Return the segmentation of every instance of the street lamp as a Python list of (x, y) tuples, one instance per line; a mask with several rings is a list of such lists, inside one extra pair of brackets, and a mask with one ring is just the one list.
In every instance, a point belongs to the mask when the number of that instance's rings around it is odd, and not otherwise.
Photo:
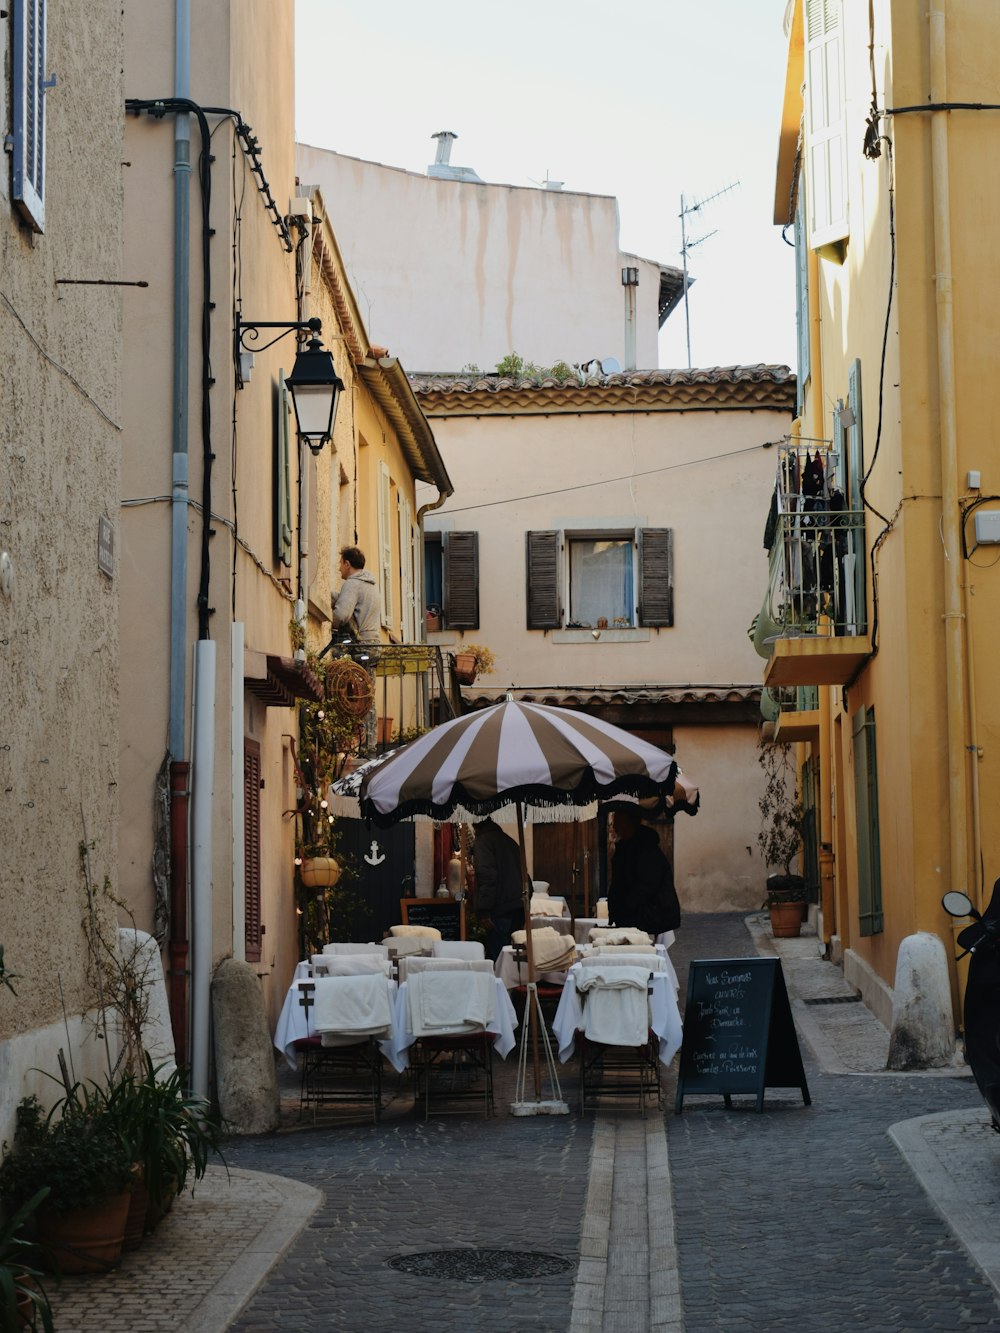
[[(332, 438), (339, 395), (345, 386), (338, 376), (331, 354), (317, 336), (322, 331), (322, 323), (317, 317), (304, 322), (246, 321), (237, 315), (235, 335), (235, 356), (243, 380), (249, 377), (242, 369), (244, 353), (265, 350), (290, 332), (312, 334), (305, 346), (298, 350), (292, 372), (285, 380), (295, 411), (298, 434), (308, 445), (311, 451), (318, 455), (326, 442)], [(262, 329), (281, 329), (280, 334), (258, 348), (256, 344)]]

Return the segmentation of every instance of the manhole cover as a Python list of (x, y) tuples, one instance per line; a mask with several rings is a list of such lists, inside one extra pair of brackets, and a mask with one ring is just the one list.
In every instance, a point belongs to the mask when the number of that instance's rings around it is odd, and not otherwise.
[(556, 1254), (492, 1249), (459, 1249), (434, 1251), (395, 1256), (388, 1260), (388, 1265), (398, 1271), (418, 1276), (448, 1279), (465, 1282), (501, 1281), (552, 1276), (566, 1272), (573, 1267), (572, 1261)]
[(841, 995), (837, 996), (815, 997), (805, 998), (804, 1003), (808, 1005), (825, 1005), (855, 1003), (859, 1003), (861, 999), (860, 995)]

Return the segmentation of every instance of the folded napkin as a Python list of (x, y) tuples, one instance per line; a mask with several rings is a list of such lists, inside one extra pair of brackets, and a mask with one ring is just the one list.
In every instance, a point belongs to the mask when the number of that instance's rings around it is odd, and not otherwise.
[[(536, 973), (566, 970), (575, 961), (576, 955), (575, 943), (571, 937), (562, 934), (551, 927), (538, 927), (531, 930), (533, 958)], [(512, 933), (512, 944), (524, 946), (527, 942), (527, 933), (524, 929)]]
[(317, 1033), (331, 1032), (343, 1035), (354, 1035), (358, 1037), (387, 1035), (391, 1027), (391, 1016), (388, 979), (382, 974), (371, 973), (366, 975), (319, 978), (315, 980), (315, 999), (314, 1028)]
[(605, 940), (595, 945), (595, 952), (632, 955), (631, 954), (648, 956), (656, 954), (656, 946), (652, 944), (622, 944)]
[(647, 1041), (650, 1021), (647, 991), (649, 972), (647, 968), (613, 965), (606, 968), (592, 966), (582, 970), (576, 978), (577, 991), (585, 994), (584, 1031), (588, 1039), (606, 1045), (632, 1047), (642, 1046)]
[(401, 924), (390, 926), (390, 935), (395, 938), (425, 938), (439, 941), (442, 937), (439, 929), (432, 927), (417, 925), (407, 925)]
[(563, 917), (564, 905), (562, 899), (536, 894), (530, 898), (530, 916), (542, 916)]
[(636, 928), (620, 927), (594, 927), (589, 932), (590, 940), (595, 943), (628, 944), (653, 944), (653, 937), (647, 933)]
[(446, 1032), (481, 1030), (486, 1028), (494, 1016), (495, 977), (490, 973), (461, 969), (436, 969), (416, 972), (407, 981), (407, 998), (410, 1029), (414, 1037), (442, 1035)]
[(581, 957), (580, 963), (589, 969), (595, 967), (641, 967), (647, 972), (666, 972), (667, 963), (665, 959), (651, 950), (649, 954), (637, 955), (627, 946), (604, 949), (597, 945), (591, 954)]

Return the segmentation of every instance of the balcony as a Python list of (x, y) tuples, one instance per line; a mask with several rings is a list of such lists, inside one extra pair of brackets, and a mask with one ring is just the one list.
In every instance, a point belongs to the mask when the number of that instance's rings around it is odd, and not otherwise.
[(768, 593), (757, 623), (754, 642), (761, 655), (768, 655), (764, 679), (767, 687), (841, 685), (849, 682), (871, 654), (865, 615), (864, 511), (832, 506), (841, 493), (835, 489), (829, 497), (782, 496), (770, 552)]
[(818, 686), (781, 686), (773, 689), (765, 687), (761, 703), (761, 712), (766, 721), (771, 724), (770, 737), (775, 743), (814, 742), (818, 741), (820, 724)]
[(378, 720), (377, 752), (381, 753), (462, 712), (461, 690), (440, 647), (424, 643), (408, 644), (365, 644), (332, 640), (321, 656), (352, 659), (374, 675), (375, 708)]

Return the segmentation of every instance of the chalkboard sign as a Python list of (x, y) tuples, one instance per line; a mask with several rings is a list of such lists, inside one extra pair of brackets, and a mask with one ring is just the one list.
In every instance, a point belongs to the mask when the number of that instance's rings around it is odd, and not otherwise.
[(680, 1115), (685, 1094), (722, 1094), (728, 1107), (734, 1094), (756, 1094), (758, 1111), (762, 1111), (765, 1088), (800, 1088), (806, 1106), (810, 1100), (780, 960), (760, 957), (747, 959), (697, 960), (690, 964), (675, 1112)]
[(465, 903), (449, 899), (425, 898), (406, 898), (399, 900), (403, 924), (426, 926), (437, 928), (440, 932), (443, 940), (464, 940), (466, 936)]

